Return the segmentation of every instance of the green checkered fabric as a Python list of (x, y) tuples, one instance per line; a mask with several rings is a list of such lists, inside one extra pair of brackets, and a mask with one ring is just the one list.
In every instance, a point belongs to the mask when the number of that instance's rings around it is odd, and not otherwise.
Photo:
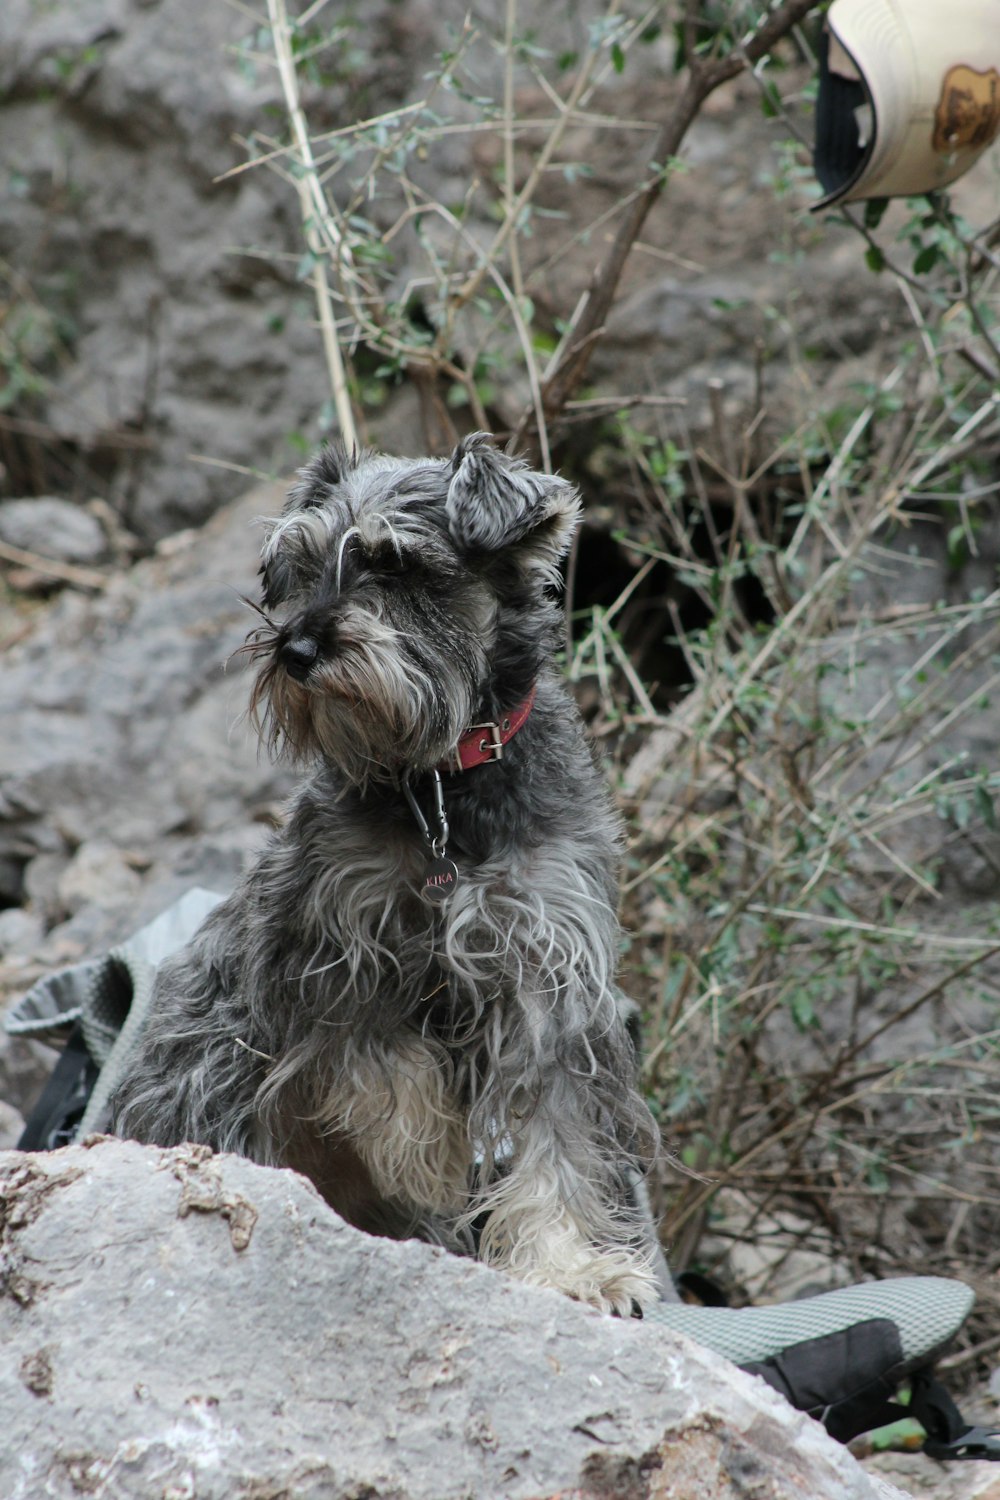
[(645, 1311), (646, 1321), (678, 1330), (740, 1366), (766, 1360), (788, 1348), (875, 1319), (889, 1319), (898, 1327), (904, 1360), (916, 1364), (929, 1360), (953, 1337), (971, 1310), (975, 1294), (960, 1282), (936, 1277), (905, 1277), (861, 1284), (781, 1305), (737, 1309), (693, 1306), (665, 1301)]

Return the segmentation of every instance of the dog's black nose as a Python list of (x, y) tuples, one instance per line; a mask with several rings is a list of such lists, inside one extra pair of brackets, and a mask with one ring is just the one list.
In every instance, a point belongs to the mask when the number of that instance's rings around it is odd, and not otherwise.
[(305, 680), (319, 655), (319, 643), (310, 636), (298, 636), (284, 642), (278, 650), (278, 658), (281, 665), (289, 675), (299, 681)]

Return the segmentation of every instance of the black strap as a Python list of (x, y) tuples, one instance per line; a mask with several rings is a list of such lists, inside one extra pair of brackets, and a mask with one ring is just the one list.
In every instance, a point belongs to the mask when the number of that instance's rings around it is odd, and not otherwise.
[(868, 1412), (868, 1430), (906, 1418), (915, 1419), (924, 1429), (927, 1435), (922, 1450), (928, 1457), (944, 1461), (971, 1460), (1000, 1461), (1000, 1432), (970, 1425), (965, 1420), (949, 1393), (929, 1367), (915, 1372), (910, 1376), (911, 1394), (909, 1405), (888, 1401), (873, 1403)]
[(930, 1369), (916, 1372), (911, 1379), (911, 1400), (908, 1408), (900, 1408), (918, 1421), (928, 1434), (922, 1450), (930, 1457), (943, 1460), (983, 1460), (1000, 1461), (1000, 1432), (969, 1425), (965, 1421), (950, 1395)]
[[(867, 1403), (856, 1406), (853, 1414), (858, 1422), (857, 1431), (870, 1431), (906, 1418), (916, 1419), (927, 1435), (921, 1451), (928, 1457), (942, 1461), (975, 1460), (1000, 1461), (1000, 1432), (968, 1424), (948, 1392), (930, 1369), (926, 1368), (910, 1375), (911, 1395), (909, 1405), (904, 1405), (875, 1393), (869, 1393)], [(848, 1441), (823, 1418), (829, 1432), (842, 1441)]]
[(72, 1141), (99, 1073), (99, 1069), (87, 1050), (81, 1025), (77, 1022), (72, 1029), (59, 1059), (28, 1119), (18, 1143), (18, 1149), (29, 1151), (56, 1149)]
[[(835, 1333), (811, 1339), (789, 1347), (769, 1359), (741, 1366), (750, 1373), (761, 1376), (795, 1406), (821, 1421), (831, 1436), (844, 1443), (858, 1435), (909, 1417), (916, 1420), (928, 1434), (922, 1450), (930, 1457), (941, 1460), (1000, 1460), (1000, 1432), (972, 1426), (964, 1418), (943, 1385), (928, 1367), (907, 1375), (898, 1329), (892, 1319), (867, 1319)], [(911, 1396), (908, 1406), (893, 1398), (904, 1379), (910, 1380)]]

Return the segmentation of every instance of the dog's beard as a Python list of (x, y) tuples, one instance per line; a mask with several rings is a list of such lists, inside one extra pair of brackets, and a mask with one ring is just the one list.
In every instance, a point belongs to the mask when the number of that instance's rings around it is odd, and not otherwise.
[(473, 716), (486, 661), (475, 652), (460, 652), (453, 641), (447, 660), (424, 653), (421, 661), (414, 644), (407, 645), (392, 626), (366, 613), (351, 612), (339, 623), (337, 649), (311, 671), (306, 682), (295, 681), (272, 656), (258, 676), (250, 708), (261, 733), (273, 749), (303, 760), (317, 755), (338, 767), (348, 781), (362, 789), (369, 781), (398, 780), (405, 771), (427, 770), (447, 757)]

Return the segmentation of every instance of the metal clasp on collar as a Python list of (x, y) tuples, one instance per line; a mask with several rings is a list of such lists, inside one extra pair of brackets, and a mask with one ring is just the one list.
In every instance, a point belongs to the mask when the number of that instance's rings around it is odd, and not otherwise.
[(505, 719), (500, 723), (493, 721), (469, 726), (467, 735), (472, 735), (483, 731), (487, 732), (479, 739), (478, 747), (480, 754), (487, 755), (488, 759), (485, 763), (492, 763), (501, 761), (503, 757), (504, 743), (501, 735), (510, 729), (510, 719)]

